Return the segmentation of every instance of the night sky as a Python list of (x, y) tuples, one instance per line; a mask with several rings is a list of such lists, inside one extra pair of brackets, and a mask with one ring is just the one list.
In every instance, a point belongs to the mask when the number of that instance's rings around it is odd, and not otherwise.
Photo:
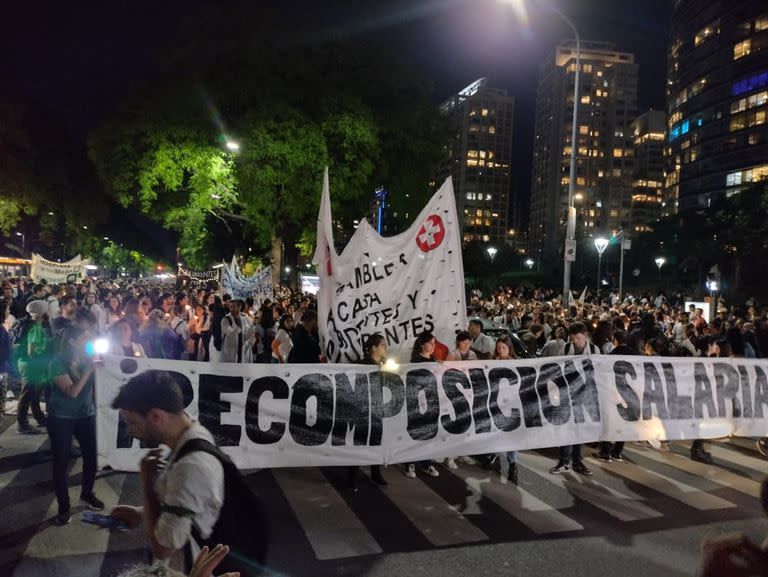
[[(507, 89), (517, 98), (515, 145), (516, 187), (528, 196), (537, 68), (552, 53), (555, 43), (569, 36), (569, 30), (556, 16), (541, 7), (547, 2), (528, 0), (528, 25), (521, 23), (510, 4), (499, 0), (393, 0), (381, 1), (283, 2), (281, 18), (316, 31), (307, 41), (367, 37), (388, 42), (406, 62), (425, 73), (433, 82), (436, 103), (480, 77), (488, 77), (490, 85)], [(136, 0), (87, 5), (83, 3), (17, 3), (3, 22), (1, 45), (3, 59), (2, 77), (7, 88), (45, 108), (65, 126), (75, 146), (84, 146), (87, 133), (111, 113), (132, 89), (151, 75), (159, 52), (172, 42), (184, 19), (205, 3), (196, 0), (151, 2)], [(664, 108), (665, 50), (671, 4), (670, 0), (643, 0), (635, 3), (611, 0), (547, 0), (555, 3), (574, 21), (584, 39), (613, 41), (620, 50), (635, 52), (640, 68), (639, 97), (640, 109)]]

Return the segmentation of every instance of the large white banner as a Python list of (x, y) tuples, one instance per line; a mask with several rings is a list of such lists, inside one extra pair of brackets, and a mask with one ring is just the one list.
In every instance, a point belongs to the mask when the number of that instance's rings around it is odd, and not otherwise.
[(730, 435), (768, 437), (768, 362), (764, 360), (594, 356), (491, 361), (431, 363), (403, 365), (394, 373), (367, 365), (278, 365), (209, 363), (109, 357), (97, 372), (97, 420), (99, 453), (102, 462), (122, 470), (135, 470), (143, 451), (110, 406), (121, 385), (144, 371), (171, 371), (183, 390), (187, 412), (211, 431), (221, 447), (243, 468), (346, 465), (409, 462), (433, 458), (539, 448), (602, 440), (621, 441), (715, 438)]
[(45, 280), (49, 283), (57, 283), (78, 282), (86, 276), (85, 263), (79, 254), (72, 259), (63, 263), (54, 262), (45, 259), (38, 254), (32, 252), (30, 277), (36, 282)]
[(362, 341), (368, 335), (379, 332), (386, 338), (391, 355), (401, 361), (409, 360), (414, 340), (421, 332), (428, 331), (449, 348), (453, 347), (456, 331), (467, 327), (459, 222), (457, 218), (452, 181), (448, 178), (422, 211), (408, 230), (394, 237), (382, 238), (364, 218), (340, 256), (336, 253), (333, 241), (328, 175), (326, 168), (317, 231), (317, 249), (313, 260), (320, 277), (320, 290), (318, 296), (319, 330), (323, 354), (332, 362), (356, 362), (362, 358)]
[(221, 284), (221, 294), (228, 294), (237, 299), (245, 299), (249, 297), (254, 298), (255, 302), (260, 303), (268, 299), (272, 300), (274, 297), (272, 275), (272, 267), (269, 266), (258, 271), (253, 275), (245, 278), (233, 256), (232, 265), (222, 267)]

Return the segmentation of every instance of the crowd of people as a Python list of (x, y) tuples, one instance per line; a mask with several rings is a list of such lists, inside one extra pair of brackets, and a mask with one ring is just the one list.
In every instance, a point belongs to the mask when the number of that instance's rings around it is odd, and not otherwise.
[[(94, 389), (94, 341), (105, 336), (108, 352), (121, 356), (236, 363), (322, 363), (315, 297), (283, 291), (263, 304), (219, 295), (215, 288), (179, 290), (153, 281), (87, 281), (79, 284), (51, 285), (15, 279), (3, 283), (0, 309), (0, 400), (4, 401), (10, 375), (18, 381), (17, 427), (20, 434), (48, 434), (51, 442), (54, 484), (58, 503), (58, 524), (71, 521), (67, 471), (74, 437), (78, 442), (83, 460), (81, 500), (89, 509), (102, 510), (105, 504), (95, 495), (96, 449)], [(626, 355), (755, 358), (768, 357), (768, 308), (751, 301), (743, 307), (714, 306), (709, 321), (700, 307), (685, 308), (682, 293), (669, 298), (662, 292), (620, 299), (613, 292), (600, 299), (585, 299), (564, 304), (550, 291), (501, 287), (486, 298), (476, 290), (468, 295), (468, 327), (457, 333), (454, 343), (441, 343), (428, 331), (416, 337), (409, 362), (471, 361), (481, 359), (511, 360), (521, 356)], [(175, 450), (192, 438), (213, 442), (209, 432), (183, 414), (178, 386), (166, 382), (166, 396), (157, 382), (128, 386), (114, 402), (133, 435), (149, 443), (163, 442)], [(181, 500), (165, 512), (156, 495), (145, 502), (145, 511), (155, 516), (150, 524), (152, 548), (160, 558), (175, 552), (189, 539), (192, 523), (176, 518), (189, 505)], [(190, 477), (207, 481), (194, 491), (222, 506), (226, 465), (219, 454), (196, 454), (189, 456), (204, 475)], [(589, 477), (592, 473), (583, 460), (581, 445), (562, 446), (550, 472), (558, 475), (570, 470)], [(383, 365), (388, 354), (385, 336), (373, 333), (363, 342), (364, 364)], [(502, 472), (499, 455), (477, 455), (445, 460), (446, 467), (458, 468), (458, 460)], [(605, 462), (623, 461), (623, 443), (600, 442), (593, 456)], [(437, 477), (440, 473), (434, 461), (404, 464), (404, 475), (415, 478), (418, 472)], [(160, 473), (150, 455), (142, 463), (142, 476), (150, 480), (144, 492), (152, 495)], [(506, 452), (508, 482), (518, 484), (517, 451)], [(691, 445), (691, 459), (708, 463), (713, 461), (700, 439)], [(383, 488), (388, 484), (379, 465), (371, 468), (371, 481)], [(123, 508), (113, 513), (133, 525), (140, 522), (136, 512)], [(197, 527), (211, 535), (216, 515), (210, 511), (211, 519), (201, 516)], [(348, 486), (355, 491), (359, 468), (348, 468)], [(186, 476), (180, 481), (166, 474), (164, 488), (171, 492), (173, 482), (191, 482)], [(756, 440), (758, 450), (766, 455), (765, 441)], [(30, 411), (38, 426), (29, 424)], [(487, 334), (489, 324), (498, 332)], [(47, 415), (41, 407), (44, 397)]]

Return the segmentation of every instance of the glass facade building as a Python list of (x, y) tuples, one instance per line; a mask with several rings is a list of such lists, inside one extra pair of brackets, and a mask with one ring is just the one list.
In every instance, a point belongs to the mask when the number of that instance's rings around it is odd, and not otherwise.
[(721, 198), (738, 193), (743, 186), (755, 181), (768, 178), (768, 69), (768, 3), (750, 0), (677, 0), (675, 4), (668, 55), (667, 94), (667, 140), (664, 203), (669, 212), (705, 209)]

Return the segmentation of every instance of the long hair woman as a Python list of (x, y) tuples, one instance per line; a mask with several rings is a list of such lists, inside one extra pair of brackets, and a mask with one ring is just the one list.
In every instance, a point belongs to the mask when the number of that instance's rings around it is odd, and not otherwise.
[(53, 385), (48, 405), (48, 430), (53, 458), (53, 477), (58, 507), (56, 523), (60, 525), (68, 524), (71, 520), (68, 487), (68, 467), (73, 436), (77, 439), (81, 449), (83, 463), (82, 486), (80, 500), (92, 510), (103, 510), (104, 504), (94, 495), (94, 488), (97, 465), (96, 442), (96, 414), (94, 392), (94, 371), (93, 358), (87, 353), (87, 344), (92, 335), (76, 326), (70, 326), (64, 331), (58, 346), (58, 352), (48, 367)]
[[(436, 362), (434, 355), (436, 340), (432, 333), (426, 331), (419, 334), (415, 340), (410, 359), (411, 363), (428, 362)], [(415, 478), (417, 467), (427, 474), (434, 477), (439, 476), (439, 471), (432, 465), (430, 460), (425, 460), (415, 463), (407, 463), (405, 469), (406, 476), (410, 478)]]
[[(387, 349), (387, 344), (385, 338), (378, 332), (367, 337), (363, 344), (363, 348), (364, 356), (360, 364), (383, 366)], [(383, 478), (380, 465), (371, 465), (371, 479), (373, 483), (379, 486), (388, 486), (387, 481)], [(359, 471), (359, 467), (355, 466), (348, 467), (348, 483), (349, 487), (352, 491), (356, 491), (356, 481)]]

